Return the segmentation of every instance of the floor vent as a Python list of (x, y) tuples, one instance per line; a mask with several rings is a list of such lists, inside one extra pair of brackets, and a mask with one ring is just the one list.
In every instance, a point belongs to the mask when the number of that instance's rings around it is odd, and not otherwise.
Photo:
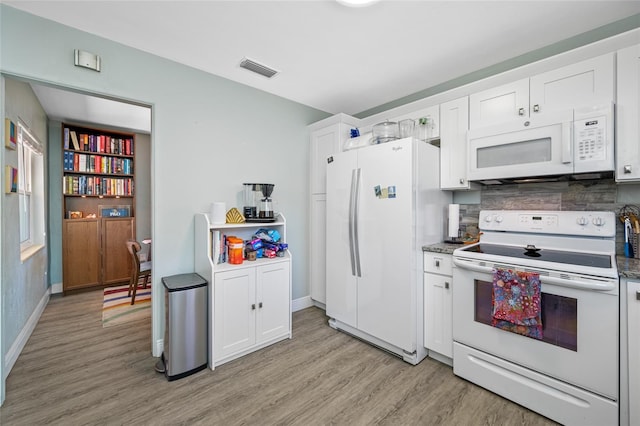
[(248, 70), (269, 78), (273, 78), (272, 77), (279, 72), (278, 71), (257, 62), (247, 58), (245, 58), (240, 62), (240, 67), (244, 68)]

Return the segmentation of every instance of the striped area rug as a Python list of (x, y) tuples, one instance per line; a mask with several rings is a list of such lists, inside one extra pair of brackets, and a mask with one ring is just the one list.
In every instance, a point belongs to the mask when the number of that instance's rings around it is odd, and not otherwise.
[(135, 304), (131, 305), (131, 297), (127, 296), (129, 286), (127, 285), (105, 288), (103, 298), (102, 321), (103, 327), (107, 327), (146, 319), (150, 318), (151, 310), (151, 285), (149, 284), (146, 289), (138, 287), (136, 295)]

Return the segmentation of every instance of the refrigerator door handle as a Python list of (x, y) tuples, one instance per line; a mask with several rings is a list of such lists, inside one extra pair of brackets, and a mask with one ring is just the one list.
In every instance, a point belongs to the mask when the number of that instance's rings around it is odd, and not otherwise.
[(356, 194), (355, 198), (354, 219), (354, 247), (353, 249), (355, 257), (356, 273), (357, 277), (361, 277), (361, 269), (359, 251), (359, 240), (358, 236), (359, 218), (360, 187), (361, 175), (361, 169), (358, 167), (356, 175)]
[(355, 261), (354, 248), (354, 214), (355, 208), (356, 186), (356, 170), (352, 169), (352, 174), (349, 207), (348, 228), (349, 236), (349, 246), (352, 275), (356, 275)]

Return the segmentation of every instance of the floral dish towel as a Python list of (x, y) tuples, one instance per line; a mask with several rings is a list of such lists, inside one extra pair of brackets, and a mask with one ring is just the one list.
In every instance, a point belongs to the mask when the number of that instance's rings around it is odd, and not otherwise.
[(493, 272), (493, 295), (492, 326), (529, 337), (543, 339), (541, 316), (541, 287), (539, 273), (517, 271), (495, 268)]

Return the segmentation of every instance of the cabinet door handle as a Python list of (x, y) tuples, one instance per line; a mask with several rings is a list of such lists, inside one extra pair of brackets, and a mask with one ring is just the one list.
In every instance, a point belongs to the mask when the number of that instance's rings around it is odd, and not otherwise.
[(260, 301), (258, 307), (261, 308), (263, 307), (263, 303), (261, 302)]
[(256, 305), (254, 304), (251, 305), (253, 311), (254, 310), (256, 309)]
[(636, 294), (636, 300), (639, 300), (640, 302), (640, 291), (637, 291)]
[(519, 108), (518, 113), (519, 116), (524, 116), (525, 114), (525, 109), (523, 108)]
[(535, 112), (539, 112), (540, 110), (540, 106), (537, 104), (536, 103), (533, 107), (533, 111)]
[(450, 285), (449, 282), (445, 282), (444, 285), (445, 283), (445, 289), (449, 289)]
[(624, 173), (624, 174), (628, 174), (632, 173), (632, 166), (630, 165), (624, 165), (623, 169)]
[(440, 260), (435, 260), (435, 267), (440, 267)]
[(464, 178), (460, 178), (459, 181), (460, 184), (464, 184)]

